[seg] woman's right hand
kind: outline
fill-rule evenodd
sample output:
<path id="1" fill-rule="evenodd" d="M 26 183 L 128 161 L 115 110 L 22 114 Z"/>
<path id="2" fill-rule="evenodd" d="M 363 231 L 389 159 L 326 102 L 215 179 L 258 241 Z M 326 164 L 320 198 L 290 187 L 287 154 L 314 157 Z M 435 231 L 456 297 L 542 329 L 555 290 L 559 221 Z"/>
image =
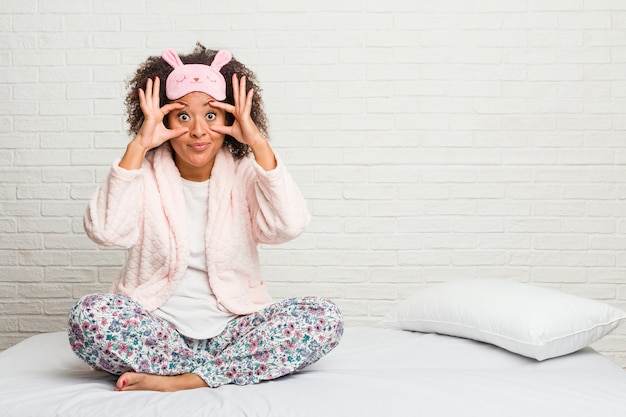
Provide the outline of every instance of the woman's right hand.
<path id="1" fill-rule="evenodd" d="M 187 128 L 168 129 L 163 122 L 165 116 L 173 110 L 180 109 L 185 106 L 181 103 L 169 103 L 160 108 L 160 80 L 156 76 L 153 82 L 152 78 L 147 80 L 146 90 L 139 89 L 139 97 L 140 107 L 144 115 L 144 120 L 140 129 L 134 140 L 149 150 L 159 146 L 168 140 L 179 136 L 187 132 Z"/>
<path id="2" fill-rule="evenodd" d="M 153 80 L 147 79 L 146 90 L 139 89 L 138 93 L 139 95 L 140 107 L 144 115 L 144 120 L 138 133 L 128 146 L 119 166 L 126 169 L 140 169 L 146 153 L 150 150 L 159 146 L 168 140 L 179 136 L 187 132 L 188 128 L 169 129 L 164 125 L 163 121 L 167 114 L 174 110 L 184 108 L 184 104 L 180 103 L 169 103 L 160 108 L 160 81 L 158 77 Z"/>

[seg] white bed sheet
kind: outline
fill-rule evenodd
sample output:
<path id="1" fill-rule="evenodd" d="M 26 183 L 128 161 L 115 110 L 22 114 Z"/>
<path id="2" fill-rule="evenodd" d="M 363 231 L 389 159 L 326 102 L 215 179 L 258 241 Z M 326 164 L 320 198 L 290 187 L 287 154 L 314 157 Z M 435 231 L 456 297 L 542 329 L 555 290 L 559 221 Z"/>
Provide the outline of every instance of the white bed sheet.
<path id="1" fill-rule="evenodd" d="M 70 352 L 65 333 L 50 333 L 32 337 L 0 354 L 0 415 L 4 417 L 30 417 L 193 416 L 268 416 L 365 417 L 374 416 L 517 417 L 592 417 L 626 417 L 626 371 L 590 348 L 564 357 L 537 362 L 479 342 L 445 336 L 376 328 L 348 327 L 340 346 L 317 363 L 297 374 L 251 386 L 225 386 L 215 389 L 200 389 L 169 393 L 143 392 L 114 392 L 112 388 L 116 378 L 105 373 L 91 370 Z"/>

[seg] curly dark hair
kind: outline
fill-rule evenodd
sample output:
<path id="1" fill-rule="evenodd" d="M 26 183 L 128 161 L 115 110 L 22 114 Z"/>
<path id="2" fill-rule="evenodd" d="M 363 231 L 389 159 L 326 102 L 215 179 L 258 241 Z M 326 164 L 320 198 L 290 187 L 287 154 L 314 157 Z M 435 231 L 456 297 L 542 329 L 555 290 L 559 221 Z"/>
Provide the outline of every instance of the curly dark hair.
<path id="1" fill-rule="evenodd" d="M 167 77 L 174 69 L 160 56 L 151 56 L 139 66 L 134 75 L 127 83 L 128 92 L 125 101 L 128 116 L 127 121 L 129 125 L 128 133 L 135 136 L 139 131 L 144 120 L 144 116 L 140 106 L 138 92 L 139 87 L 145 90 L 147 79 L 158 76 L 160 80 L 160 107 L 170 102 L 166 97 L 165 86 Z M 236 73 L 239 77 L 246 76 L 246 92 L 253 88 L 255 92 L 253 98 L 251 113 L 251 117 L 264 137 L 269 138 L 268 131 L 268 122 L 262 104 L 261 89 L 253 72 L 233 57 L 231 61 L 222 67 L 221 72 L 226 81 L 226 98 L 224 102 L 234 105 L 232 82 L 232 76 Z M 208 50 L 198 42 L 193 52 L 187 55 L 179 55 L 181 60 L 185 64 L 203 64 L 210 65 L 218 50 Z M 241 158 L 251 151 L 249 146 L 241 143 L 227 134 L 223 143 L 235 158 Z M 232 114 L 226 112 L 226 121 L 229 126 L 235 122 Z"/>

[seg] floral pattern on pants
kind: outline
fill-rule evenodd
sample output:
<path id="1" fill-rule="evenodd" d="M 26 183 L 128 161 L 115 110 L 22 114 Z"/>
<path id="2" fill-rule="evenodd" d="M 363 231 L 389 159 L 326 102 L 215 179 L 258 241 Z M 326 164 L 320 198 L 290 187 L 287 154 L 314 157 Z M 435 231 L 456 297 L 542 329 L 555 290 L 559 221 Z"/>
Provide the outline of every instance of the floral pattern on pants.
<path id="1" fill-rule="evenodd" d="M 96 294 L 86 296 L 77 302 L 69 314 L 69 339 L 72 350 L 83 360 L 93 367 L 118 375 L 130 371 L 161 375 L 198 374 L 211 388 L 227 384 L 245 385 L 275 378 L 295 372 L 315 362 L 329 352 L 338 344 L 343 332 L 342 315 L 333 303 L 323 298 L 309 297 L 288 299 L 271 305 L 260 311 L 231 320 L 220 334 L 210 339 L 202 340 L 192 339 L 180 334 L 173 325 L 149 312 L 126 296 L 118 294 Z"/>

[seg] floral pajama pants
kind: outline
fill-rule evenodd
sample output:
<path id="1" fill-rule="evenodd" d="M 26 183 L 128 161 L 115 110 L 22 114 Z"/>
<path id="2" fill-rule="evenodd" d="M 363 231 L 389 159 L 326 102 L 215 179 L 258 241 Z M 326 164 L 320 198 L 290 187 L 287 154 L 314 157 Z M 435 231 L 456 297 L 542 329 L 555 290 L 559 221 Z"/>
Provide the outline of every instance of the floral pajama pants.
<path id="1" fill-rule="evenodd" d="M 93 367 L 118 375 L 130 371 L 160 375 L 177 375 L 185 373 L 193 373 L 199 376 L 211 387 L 232 384 L 244 385 L 277 378 L 297 371 L 315 362 L 330 351 L 339 343 L 343 330 L 342 315 L 333 303 L 322 298 L 310 297 L 288 299 L 269 306 L 258 312 L 232 319 L 220 334 L 210 339 L 202 340 L 192 339 L 180 334 L 173 325 L 149 312 L 126 296 L 117 294 L 97 294 L 83 297 L 71 310 L 69 316 L 69 339 L 72 350 L 83 360 Z"/>

